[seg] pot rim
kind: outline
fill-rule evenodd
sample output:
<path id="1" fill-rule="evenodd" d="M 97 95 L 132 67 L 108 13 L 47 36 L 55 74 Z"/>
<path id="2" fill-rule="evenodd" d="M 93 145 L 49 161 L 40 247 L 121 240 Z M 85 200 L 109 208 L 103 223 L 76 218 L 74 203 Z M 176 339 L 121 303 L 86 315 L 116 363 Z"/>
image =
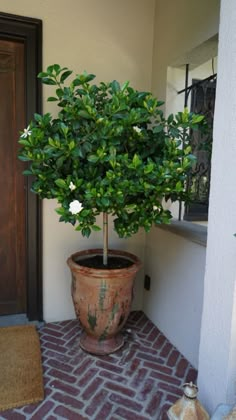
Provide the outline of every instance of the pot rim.
<path id="1" fill-rule="evenodd" d="M 75 258 L 81 256 L 81 259 L 86 256 L 101 255 L 103 254 L 103 249 L 99 248 L 92 249 L 88 249 L 76 252 L 71 255 L 67 260 L 68 266 L 72 269 L 77 269 L 77 270 L 81 267 L 82 270 L 88 273 L 96 273 L 97 271 L 106 273 L 110 273 L 133 272 L 137 272 L 141 268 L 142 264 L 140 259 L 135 255 L 131 253 L 122 250 L 114 249 L 108 249 L 108 256 L 111 255 L 120 256 L 129 260 L 133 263 L 130 267 L 111 269 L 108 270 L 103 268 L 95 268 L 83 266 L 79 264 L 79 261 L 74 261 Z"/>

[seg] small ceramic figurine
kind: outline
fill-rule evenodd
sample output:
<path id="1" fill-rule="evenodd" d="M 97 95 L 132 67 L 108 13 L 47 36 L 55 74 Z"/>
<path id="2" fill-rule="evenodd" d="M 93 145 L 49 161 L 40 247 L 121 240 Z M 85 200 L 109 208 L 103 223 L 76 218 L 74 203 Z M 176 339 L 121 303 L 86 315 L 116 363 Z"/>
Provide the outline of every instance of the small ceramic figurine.
<path id="1" fill-rule="evenodd" d="M 178 400 L 167 412 L 168 418 L 171 420 L 209 420 L 210 418 L 208 414 L 197 399 L 198 387 L 191 382 L 184 384 L 184 393 L 183 397 Z"/>

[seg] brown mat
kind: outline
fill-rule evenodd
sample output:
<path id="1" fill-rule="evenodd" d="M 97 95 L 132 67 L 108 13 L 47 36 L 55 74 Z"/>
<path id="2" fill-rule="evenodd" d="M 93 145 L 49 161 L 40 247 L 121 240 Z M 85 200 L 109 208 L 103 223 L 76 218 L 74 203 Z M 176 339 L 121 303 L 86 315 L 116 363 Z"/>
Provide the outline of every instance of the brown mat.
<path id="1" fill-rule="evenodd" d="M 32 403 L 36 403 L 40 401 L 44 398 L 42 369 L 41 360 L 41 355 L 39 337 L 37 332 L 35 326 L 28 326 L 5 327 L 0 328 L 0 411 L 22 406 Z"/>

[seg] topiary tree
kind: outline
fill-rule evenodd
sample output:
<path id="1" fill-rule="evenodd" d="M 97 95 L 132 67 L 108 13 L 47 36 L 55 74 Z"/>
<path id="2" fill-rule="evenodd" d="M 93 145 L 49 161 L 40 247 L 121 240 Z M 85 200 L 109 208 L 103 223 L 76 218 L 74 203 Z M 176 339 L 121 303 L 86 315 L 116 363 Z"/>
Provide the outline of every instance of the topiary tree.
<path id="1" fill-rule="evenodd" d="M 47 101 L 55 101 L 58 106 L 58 115 L 54 118 L 49 112 L 43 115 L 35 114 L 27 129 L 21 134 L 19 142 L 22 146 L 19 156 L 21 160 L 30 162 L 24 174 L 33 176 L 32 191 L 42 198 L 56 198 L 60 206 L 56 210 L 60 217 L 60 221 L 72 223 L 83 236 L 89 237 L 92 230 L 97 231 L 101 229 L 96 223 L 97 214 L 103 213 L 104 226 L 103 263 L 107 265 L 108 241 L 108 214 L 114 215 L 114 228 L 120 237 L 128 237 L 134 234 L 142 227 L 148 232 L 153 224 L 169 223 L 172 216 L 162 205 L 163 200 L 186 200 L 186 178 L 194 160 L 189 143 L 189 131 L 196 129 L 204 123 L 203 117 L 184 110 L 175 116 L 171 115 L 165 118 L 160 107 L 164 103 L 159 101 L 150 93 L 135 90 L 127 82 L 121 85 L 116 81 L 105 83 L 93 84 L 94 75 L 85 73 L 76 75 L 70 83 L 65 86 L 65 82 L 73 72 L 54 63 L 38 76 L 44 84 L 51 85 L 55 88 L 54 96 L 49 97 Z"/>

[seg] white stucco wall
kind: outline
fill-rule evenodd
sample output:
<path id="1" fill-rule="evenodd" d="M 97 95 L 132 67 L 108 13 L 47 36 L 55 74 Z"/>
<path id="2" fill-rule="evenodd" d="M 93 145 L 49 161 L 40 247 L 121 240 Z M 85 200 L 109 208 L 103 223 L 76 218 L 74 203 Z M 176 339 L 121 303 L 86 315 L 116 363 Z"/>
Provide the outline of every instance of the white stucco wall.
<path id="1" fill-rule="evenodd" d="M 212 170 L 212 179 L 210 197 L 208 240 L 205 281 L 205 288 L 200 346 L 198 383 L 200 391 L 200 397 L 211 414 L 219 403 L 236 403 L 236 397 L 236 264 L 236 239 L 233 235 L 236 231 L 236 197 L 235 188 L 236 148 L 236 33 L 236 5 L 234 0 L 222 0 L 219 39 L 218 71 L 213 139 Z"/>
<path id="2" fill-rule="evenodd" d="M 205 247 L 192 242 L 184 238 L 158 228 L 154 228 L 151 233 L 147 235 L 146 256 L 146 262 L 145 273 L 151 277 L 151 287 L 150 291 L 145 291 L 144 296 L 144 311 L 147 315 L 188 360 L 196 367 L 198 366 L 198 356 L 203 295 L 203 284 L 205 265 Z"/>
<path id="3" fill-rule="evenodd" d="M 134 87 L 144 90 L 150 90 L 151 84 L 153 32 L 155 0 L 118 0 L 70 0 L 66 1 L 60 0 L 0 0 L 0 8 L 2 12 L 42 19 L 43 23 L 43 68 L 55 63 L 68 67 L 78 73 L 86 70 L 97 75 L 98 79 L 106 81 L 116 79 L 122 82 L 129 80 Z M 45 200 L 43 204 L 43 276 L 44 320 L 49 321 L 67 319 L 74 316 L 70 295 L 70 275 L 65 263 L 67 256 L 71 253 L 88 246 L 92 247 L 99 244 L 99 236 L 92 236 L 88 241 L 81 237 L 79 233 L 74 232 L 72 226 L 60 224 L 54 209 L 54 202 Z M 136 252 L 143 260 L 145 236 L 142 232 L 135 237 L 122 242 L 127 250 Z M 133 308 L 142 309 L 143 275 L 139 274 L 139 283 Z M 112 234 L 112 246 L 119 248 L 121 244 L 116 235 Z M 45 86 L 43 92 L 44 99 L 51 94 L 51 87 Z M 53 105 L 44 101 L 43 106 L 45 112 L 53 109 Z"/>
<path id="4" fill-rule="evenodd" d="M 187 358 L 194 366 L 198 366 L 199 343 L 204 285 L 205 248 L 169 233 L 153 227 L 152 232 L 147 236 L 146 253 L 146 270 L 152 278 L 151 291 L 144 294 L 144 311 L 150 318 L 166 335 L 170 340 Z M 157 0 L 156 5 L 153 65 L 152 89 L 159 98 L 166 100 L 167 70 L 179 57 L 183 57 L 192 50 L 217 34 L 219 22 L 219 0 L 200 1 L 190 0 Z"/>

